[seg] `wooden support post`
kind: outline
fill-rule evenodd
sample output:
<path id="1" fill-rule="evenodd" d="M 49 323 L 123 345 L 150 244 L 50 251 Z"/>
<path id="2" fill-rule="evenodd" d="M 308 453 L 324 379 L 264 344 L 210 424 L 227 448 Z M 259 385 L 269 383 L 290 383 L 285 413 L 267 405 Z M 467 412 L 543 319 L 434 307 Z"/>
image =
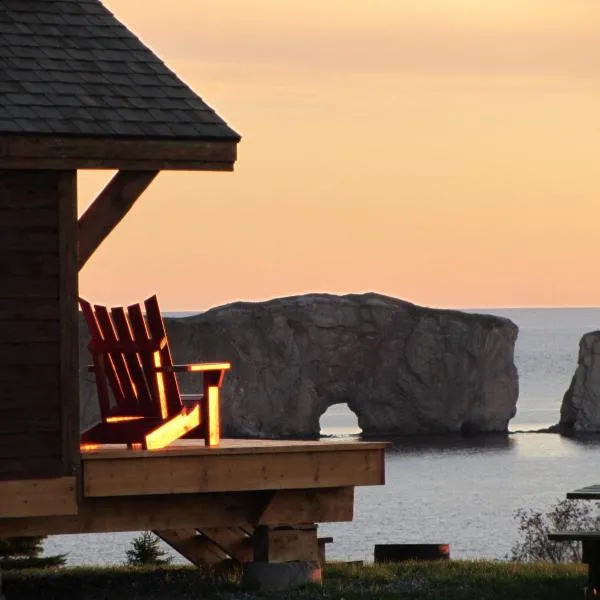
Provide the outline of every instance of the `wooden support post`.
<path id="1" fill-rule="evenodd" d="M 321 584 L 322 580 L 321 567 L 317 537 L 317 528 L 314 523 L 278 527 L 258 526 L 253 536 L 254 556 L 254 562 L 244 564 L 243 581 L 245 586 L 251 588 L 257 588 L 262 591 L 281 591 L 311 583 Z"/>
<path id="2" fill-rule="evenodd" d="M 113 178 L 80 218 L 78 224 L 79 257 L 78 262 L 80 270 L 103 241 L 125 216 L 135 202 L 154 179 L 160 171 L 119 171 Z"/>
<path id="3" fill-rule="evenodd" d="M 296 561 L 319 561 L 319 551 L 317 539 L 317 527 L 313 524 L 276 527 L 258 526 L 252 539 L 254 540 L 254 561 L 274 563 Z"/>
<path id="4" fill-rule="evenodd" d="M 77 171 L 63 171 L 59 180 L 59 262 L 60 266 L 59 275 L 60 345 L 60 388 L 62 437 L 63 445 L 62 452 L 63 474 L 78 476 L 80 468 L 79 440 L 80 426 L 78 381 L 79 364 L 78 351 L 78 310 L 77 306 L 78 282 L 77 245 L 78 241 L 77 222 Z M 77 498 L 81 491 L 79 486 L 77 490 Z"/>

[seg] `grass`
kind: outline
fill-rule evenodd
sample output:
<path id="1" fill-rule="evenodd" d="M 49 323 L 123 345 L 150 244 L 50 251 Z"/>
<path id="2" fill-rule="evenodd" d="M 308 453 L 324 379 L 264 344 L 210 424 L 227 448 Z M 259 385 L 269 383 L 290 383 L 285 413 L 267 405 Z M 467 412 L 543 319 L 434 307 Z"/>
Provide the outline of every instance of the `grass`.
<path id="1" fill-rule="evenodd" d="M 331 563 L 324 568 L 324 587 L 311 586 L 286 593 L 266 594 L 243 590 L 239 584 L 239 572 L 220 574 L 187 567 L 145 568 L 76 568 L 30 571 L 3 572 L 3 588 L 8 600 L 154 600 L 254 600 L 259 598 L 301 600 L 389 600 L 396 599 L 419 600 L 564 600 L 580 598 L 587 574 L 585 565 L 557 565 L 542 563 L 526 564 L 480 561 L 449 561 L 445 562 L 412 562 L 397 564 L 371 564 L 363 566 Z"/>

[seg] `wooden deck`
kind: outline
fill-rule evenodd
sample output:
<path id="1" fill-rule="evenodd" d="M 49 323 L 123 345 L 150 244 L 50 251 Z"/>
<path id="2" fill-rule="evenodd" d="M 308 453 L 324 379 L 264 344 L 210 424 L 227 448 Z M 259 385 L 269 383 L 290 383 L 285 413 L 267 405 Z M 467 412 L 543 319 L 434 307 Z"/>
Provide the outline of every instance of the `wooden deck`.
<path id="1" fill-rule="evenodd" d="M 385 445 L 381 443 L 302 441 L 223 440 L 218 448 L 209 448 L 197 440 L 181 440 L 164 449 L 156 451 L 133 451 L 105 446 L 83 454 L 83 497 L 106 497 L 140 495 L 221 492 L 333 487 L 383 484 L 385 479 L 383 454 Z"/>
<path id="2" fill-rule="evenodd" d="M 167 448 L 155 451 L 129 450 L 122 446 L 100 446 L 82 452 L 81 482 L 75 491 L 80 495 L 77 515 L 69 505 L 69 515 L 62 507 L 66 497 L 43 493 L 44 480 L 36 482 L 37 493 L 31 502 L 23 502 L 14 485 L 27 482 L 0 482 L 0 523 L 0 536 L 118 531 L 155 530 L 235 526 L 253 529 L 260 525 L 275 526 L 279 524 L 349 521 L 353 518 L 354 486 L 385 484 L 384 453 L 387 443 L 371 442 L 318 441 L 223 440 L 219 447 L 207 448 L 201 440 L 180 440 Z M 2 488 L 12 484 L 10 501 Z"/>

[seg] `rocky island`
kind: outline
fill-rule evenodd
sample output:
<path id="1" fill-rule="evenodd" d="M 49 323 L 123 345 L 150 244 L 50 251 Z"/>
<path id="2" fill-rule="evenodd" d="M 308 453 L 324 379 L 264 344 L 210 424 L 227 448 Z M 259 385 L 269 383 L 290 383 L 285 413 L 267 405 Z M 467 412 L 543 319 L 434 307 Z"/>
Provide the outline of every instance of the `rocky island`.
<path id="1" fill-rule="evenodd" d="M 593 331 L 583 335 L 579 347 L 578 364 L 570 385 L 563 398 L 560 415 L 560 420 L 557 426 L 552 429 L 566 435 L 574 435 L 582 433 L 600 433 L 600 331 Z"/>
<path id="2" fill-rule="evenodd" d="M 333 404 L 346 403 L 356 415 L 364 435 L 412 435 L 491 432 L 506 432 L 515 413 L 518 394 L 518 376 L 514 361 L 514 348 L 519 328 L 506 318 L 422 307 L 398 299 L 372 293 L 341 296 L 312 294 L 254 303 L 240 301 L 190 317 L 164 319 L 175 362 L 230 361 L 233 368 L 226 376 L 222 394 L 223 436 L 271 438 L 319 436 L 321 415 Z M 89 363 L 86 326 L 81 324 L 80 344 L 82 427 L 88 427 L 98 419 L 95 378 L 83 368 Z M 199 392 L 201 382 L 192 375 L 180 379 L 183 393 Z"/>

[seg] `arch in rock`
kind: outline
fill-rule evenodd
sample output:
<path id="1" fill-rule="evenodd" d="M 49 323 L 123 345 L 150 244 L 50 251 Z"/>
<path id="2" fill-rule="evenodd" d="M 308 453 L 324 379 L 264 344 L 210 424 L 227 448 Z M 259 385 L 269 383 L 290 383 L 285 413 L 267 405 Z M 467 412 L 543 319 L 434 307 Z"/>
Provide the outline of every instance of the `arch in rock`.
<path id="1" fill-rule="evenodd" d="M 362 433 L 359 423 L 358 416 L 354 410 L 348 404 L 348 402 L 337 402 L 326 407 L 319 417 L 319 425 L 320 435 L 330 435 L 338 433 L 348 433 L 346 434 Z"/>

